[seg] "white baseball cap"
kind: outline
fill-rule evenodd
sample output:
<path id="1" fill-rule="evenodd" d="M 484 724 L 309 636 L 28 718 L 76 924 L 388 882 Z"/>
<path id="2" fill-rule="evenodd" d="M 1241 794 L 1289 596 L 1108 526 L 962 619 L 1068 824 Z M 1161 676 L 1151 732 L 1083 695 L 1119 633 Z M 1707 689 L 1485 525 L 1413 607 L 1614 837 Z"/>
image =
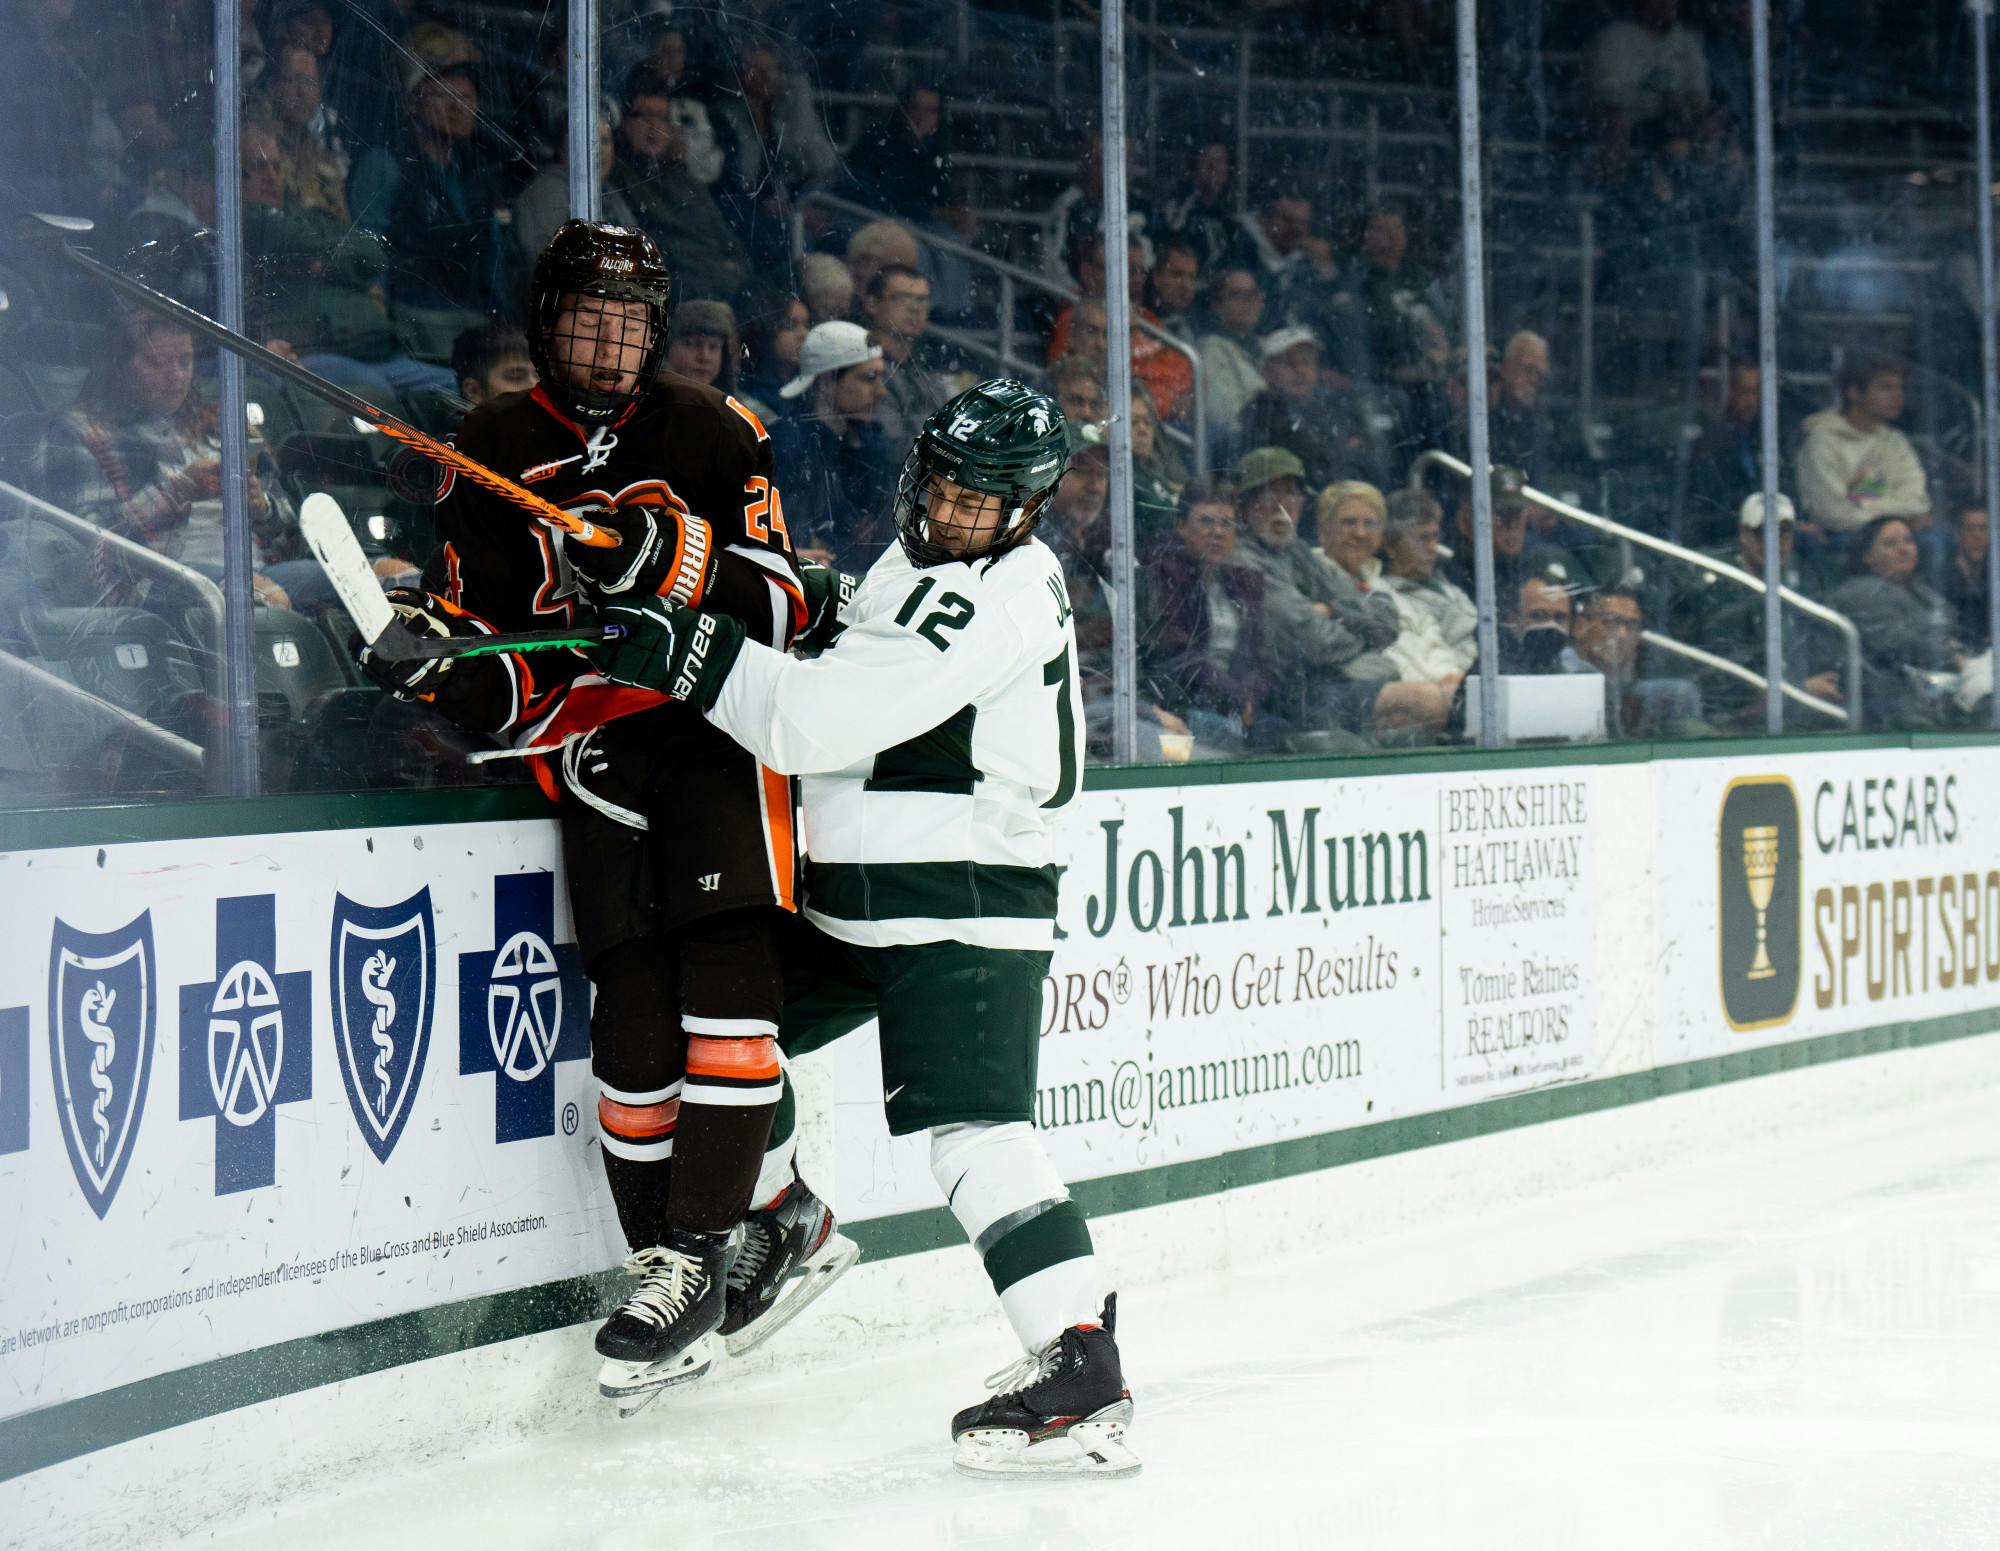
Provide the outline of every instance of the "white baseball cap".
<path id="1" fill-rule="evenodd" d="M 1762 527 L 1764 518 L 1764 498 L 1761 492 L 1755 492 L 1744 499 L 1739 511 L 1739 525 L 1744 528 L 1757 529 Z M 1781 492 L 1776 495 L 1776 509 L 1778 520 L 1781 524 L 1795 523 L 1796 519 L 1794 504 L 1788 496 Z"/>
<path id="2" fill-rule="evenodd" d="M 861 325 L 846 321 L 828 321 L 812 327 L 801 344 L 798 375 L 779 389 L 780 398 L 793 399 L 805 393 L 817 377 L 831 371 L 842 370 L 881 357 L 882 349 L 869 342 L 867 332 Z"/>
<path id="3" fill-rule="evenodd" d="M 1265 335 L 1261 342 L 1260 360 L 1267 360 L 1303 344 L 1319 345 L 1319 336 L 1311 329 L 1303 326 L 1293 325 L 1277 329 Z"/>

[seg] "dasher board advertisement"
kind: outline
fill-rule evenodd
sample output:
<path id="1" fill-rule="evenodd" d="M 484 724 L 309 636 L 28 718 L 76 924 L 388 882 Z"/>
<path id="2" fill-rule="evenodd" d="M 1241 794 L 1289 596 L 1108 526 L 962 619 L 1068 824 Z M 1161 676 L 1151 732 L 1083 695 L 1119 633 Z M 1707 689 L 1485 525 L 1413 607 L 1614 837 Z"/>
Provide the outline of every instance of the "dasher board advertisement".
<path id="1" fill-rule="evenodd" d="M 1654 765 L 1659 944 L 1657 1057 L 1662 1064 L 1851 1030 L 1979 1010 L 2000 1003 L 2000 830 L 1989 795 L 2000 772 L 2000 751 L 1971 748 L 1788 756 L 1749 765 L 1740 760 L 1674 761 Z"/>
<path id="2" fill-rule="evenodd" d="M 0 1055 L 0 1236 L 9 1248 L 0 1288 L 0 1416 L 10 1416 L 237 1352 L 458 1300 L 602 1270 L 624 1254 L 595 1156 L 595 1095 L 589 1077 L 590 990 L 574 942 L 552 824 L 520 822 L 168 841 L 19 853 L 3 859 L 6 931 L 0 933 Z"/>
<path id="3" fill-rule="evenodd" d="M 1059 1168 L 1071 1179 L 1122 1173 L 1434 1110 L 1591 1075 L 1597 775 L 1588 768 L 1089 792 L 1079 799 L 1065 826 L 1058 944 L 1044 994 L 1037 1120 Z M 889 1138 L 872 1028 L 837 1046 L 836 1127 L 845 1210 L 858 1218 L 937 1205 L 923 1138 Z"/>

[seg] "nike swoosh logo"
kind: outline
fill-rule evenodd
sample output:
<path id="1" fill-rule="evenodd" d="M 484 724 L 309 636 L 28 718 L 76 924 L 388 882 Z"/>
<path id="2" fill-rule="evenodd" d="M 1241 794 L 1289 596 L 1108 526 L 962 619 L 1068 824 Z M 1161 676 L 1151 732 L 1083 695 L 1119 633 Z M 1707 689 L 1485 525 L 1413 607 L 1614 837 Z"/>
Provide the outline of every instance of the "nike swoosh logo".
<path id="1" fill-rule="evenodd" d="M 883 1102 L 886 1104 L 893 1101 L 895 1097 L 903 1091 L 907 1085 L 905 1083 L 885 1092 Z"/>

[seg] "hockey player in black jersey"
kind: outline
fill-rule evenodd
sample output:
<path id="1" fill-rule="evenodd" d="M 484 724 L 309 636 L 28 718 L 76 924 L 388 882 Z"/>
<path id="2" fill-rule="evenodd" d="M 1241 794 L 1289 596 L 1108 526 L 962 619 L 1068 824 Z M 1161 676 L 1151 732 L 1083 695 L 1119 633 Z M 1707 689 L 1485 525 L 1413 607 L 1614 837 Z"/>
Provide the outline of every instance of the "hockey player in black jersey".
<path id="1" fill-rule="evenodd" d="M 369 674 L 399 696 L 423 699 L 458 724 L 513 742 L 559 809 L 576 935 L 596 991 L 591 1032 L 605 1170 L 639 1283 L 598 1334 L 601 1389 L 631 1410 L 665 1386 L 705 1372 L 718 1329 L 738 1351 L 762 1339 L 792 1277 L 809 1297 L 852 1262 L 855 1251 L 796 1173 L 758 1178 L 781 1083 L 775 1039 L 783 995 L 773 931 L 797 903 L 791 782 L 763 765 L 689 707 L 605 680 L 581 653 L 541 652 L 390 664 L 363 653 Z M 419 592 L 397 596 L 398 609 L 418 629 L 464 636 L 569 625 L 584 607 L 656 596 L 738 620 L 749 636 L 782 651 L 805 616 L 805 602 L 762 423 L 734 399 L 661 369 L 670 279 L 652 241 L 634 230 L 572 221 L 557 232 L 534 266 L 529 337 L 541 383 L 474 408 L 458 436 L 459 450 L 616 536 L 613 544 L 585 548 L 468 481 L 446 479 L 438 501 L 440 543 Z"/>

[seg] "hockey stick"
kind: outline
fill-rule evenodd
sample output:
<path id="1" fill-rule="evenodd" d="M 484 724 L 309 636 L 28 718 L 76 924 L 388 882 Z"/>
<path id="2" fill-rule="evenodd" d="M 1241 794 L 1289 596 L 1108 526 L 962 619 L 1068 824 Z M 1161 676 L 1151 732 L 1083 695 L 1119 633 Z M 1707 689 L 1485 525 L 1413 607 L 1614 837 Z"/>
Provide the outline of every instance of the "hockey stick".
<path id="1" fill-rule="evenodd" d="M 82 252 L 72 243 L 92 231 L 94 223 L 85 218 L 32 213 L 19 218 L 18 229 L 23 240 L 51 247 L 119 295 L 190 330 L 195 335 L 232 352 L 264 372 L 305 391 L 406 446 L 457 472 L 589 547 L 609 547 L 617 543 L 617 535 L 559 507 L 424 432 L 193 309 Z"/>
<path id="2" fill-rule="evenodd" d="M 365 643 L 386 661 L 397 662 L 565 648 L 588 648 L 624 637 L 625 626 L 595 625 L 553 630 L 467 637 L 423 637 L 409 630 L 383 592 L 339 504 L 329 495 L 318 491 L 307 496 L 300 511 L 300 526 L 309 546 Z"/>

